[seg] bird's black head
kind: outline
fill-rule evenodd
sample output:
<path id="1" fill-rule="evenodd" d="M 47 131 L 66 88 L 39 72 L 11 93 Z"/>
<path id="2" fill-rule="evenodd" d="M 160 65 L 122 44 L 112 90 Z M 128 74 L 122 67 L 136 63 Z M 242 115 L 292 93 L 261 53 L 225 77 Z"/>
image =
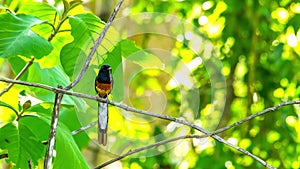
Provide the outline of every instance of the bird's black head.
<path id="1" fill-rule="evenodd" d="M 106 64 L 105 64 L 103 65 L 102 65 L 99 71 L 99 73 L 96 79 L 100 82 L 109 83 L 112 81 L 112 77 L 111 72 L 112 70 L 110 66 Z"/>
<path id="2" fill-rule="evenodd" d="M 109 65 L 105 64 L 103 65 L 102 65 L 99 72 L 105 71 L 103 72 L 111 70 L 111 67 Z"/>

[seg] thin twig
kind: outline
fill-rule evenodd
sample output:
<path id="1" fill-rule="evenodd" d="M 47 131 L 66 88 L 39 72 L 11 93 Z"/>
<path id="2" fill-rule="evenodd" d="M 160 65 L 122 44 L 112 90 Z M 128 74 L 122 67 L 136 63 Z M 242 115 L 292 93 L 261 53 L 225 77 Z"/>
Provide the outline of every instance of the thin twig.
<path id="1" fill-rule="evenodd" d="M 18 80 L 25 72 L 32 64 L 34 60 L 34 57 L 31 58 L 31 59 L 23 68 L 14 79 L 14 80 Z M 5 93 L 9 91 L 9 90 L 14 84 L 15 83 L 10 83 L 4 90 L 0 92 L 0 97 Z"/>
<path id="2" fill-rule="evenodd" d="M 141 147 L 133 150 L 129 150 L 128 152 L 110 160 L 96 167 L 95 168 L 95 169 L 99 169 L 104 167 L 112 163 L 122 159 L 128 156 L 142 151 L 145 150 L 162 145 L 172 142 L 177 141 L 183 139 L 198 138 L 198 139 L 207 137 L 207 135 L 183 135 L 185 136 L 180 136 L 173 138 L 160 141 L 153 144 Z"/>
<path id="3" fill-rule="evenodd" d="M 75 135 L 90 128 L 96 125 L 97 123 L 97 121 L 90 123 L 89 124 L 78 129 L 71 132 L 72 135 Z"/>
<path id="4" fill-rule="evenodd" d="M 22 85 L 34 87 L 41 88 L 47 90 L 52 91 L 56 93 L 60 93 L 75 96 L 81 98 L 87 98 L 87 99 L 99 101 L 104 103 L 108 102 L 104 99 L 99 97 L 93 96 L 88 95 L 76 92 L 69 91 L 64 89 L 57 88 L 50 86 L 42 84 L 36 83 L 28 82 L 17 80 L 10 79 L 8 78 L 0 77 L 0 81 L 4 82 L 17 84 Z"/>
<path id="5" fill-rule="evenodd" d="M 231 147 L 251 157 L 260 163 L 264 166 L 270 169 L 276 169 L 273 167 L 269 164 L 260 158 L 251 153 L 250 152 L 239 147 L 226 141 L 222 138 L 216 135 L 214 135 L 210 136 L 219 142 L 229 146 L 230 147 Z"/>
<path id="6" fill-rule="evenodd" d="M 56 136 L 56 129 L 57 129 L 59 113 L 60 109 L 60 105 L 63 95 L 62 93 L 57 93 L 55 99 L 54 107 L 53 110 L 51 123 L 50 130 L 50 132 L 47 147 L 48 147 L 46 152 L 44 164 L 44 169 L 51 169 L 53 154 L 54 147 Z M 63 88 L 60 86 L 58 86 L 58 88 Z"/>
<path id="7" fill-rule="evenodd" d="M 62 24 L 69 18 L 67 16 L 63 16 L 63 17 L 59 22 L 57 28 L 55 28 L 52 24 L 46 23 L 48 24 L 52 27 L 53 31 L 48 38 L 49 43 L 59 31 L 61 26 L 62 26 Z M 55 19 L 57 15 L 57 14 L 56 12 L 55 15 Z M 54 22 L 53 24 L 55 24 Z"/>
<path id="8" fill-rule="evenodd" d="M 269 112 L 273 112 L 280 108 L 284 106 L 298 104 L 300 104 L 300 100 L 294 100 L 296 101 L 283 102 L 275 106 L 271 107 L 268 108 L 263 110 L 263 111 L 257 113 L 249 116 L 243 119 L 232 124 L 219 129 L 211 133 L 213 135 L 223 132 L 229 129 L 239 125 L 252 119 L 265 114 Z"/>
<path id="9" fill-rule="evenodd" d="M 116 6 L 113 12 L 107 22 L 100 35 L 96 41 L 96 42 L 92 48 L 79 75 L 78 75 L 74 81 L 64 88 L 66 90 L 68 90 L 74 87 L 81 79 L 87 70 L 88 67 L 92 58 L 100 44 L 103 40 L 108 30 L 112 23 L 120 8 L 124 0 L 120 0 L 118 4 Z"/>

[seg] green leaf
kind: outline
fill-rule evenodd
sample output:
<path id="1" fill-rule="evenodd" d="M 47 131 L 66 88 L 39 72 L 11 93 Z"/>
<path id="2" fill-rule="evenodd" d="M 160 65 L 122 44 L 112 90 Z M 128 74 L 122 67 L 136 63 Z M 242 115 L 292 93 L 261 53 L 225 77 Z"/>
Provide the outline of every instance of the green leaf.
<path id="1" fill-rule="evenodd" d="M 5 1 L 1 1 L 3 2 L 2 5 L 4 6 L 1 6 L 2 8 L 7 7 L 9 7 L 7 8 L 11 11 L 16 11 L 19 7 L 22 2 L 21 0 L 7 0 Z"/>
<path id="2" fill-rule="evenodd" d="M 8 57 L 8 62 L 9 62 L 11 66 L 10 66 L 14 74 L 17 75 L 23 68 L 26 64 L 26 62 L 22 59 L 19 57 L 10 57 L 9 59 Z M 20 80 L 26 80 L 28 75 L 28 71 L 25 71 L 23 75 L 20 78 Z"/>
<path id="3" fill-rule="evenodd" d="M 299 30 L 300 26 L 299 19 L 300 21 L 300 14 L 295 14 L 295 16 L 294 16 L 290 19 L 288 24 L 292 25 L 294 29 L 295 33 L 296 32 Z"/>
<path id="4" fill-rule="evenodd" d="M 9 123 L 0 129 L 1 140 L 0 138 L 0 147 L 3 149 L 7 149 L 8 151 L 8 160 L 16 165 L 12 168 L 27 168 L 28 166 L 28 158 L 32 161 L 34 165 L 38 165 L 38 160 L 42 158 L 44 154 L 45 147 L 37 137 L 30 129 L 27 125 L 23 125 L 23 123 L 19 123 L 17 128 L 14 124 L 10 123 Z M 35 121 L 31 121 L 32 124 Z"/>
<path id="5" fill-rule="evenodd" d="M 8 104 L 4 102 L 0 101 L 0 106 L 3 106 L 8 108 L 12 110 L 17 114 L 18 114 L 18 112 L 15 108 Z"/>
<path id="6" fill-rule="evenodd" d="M 73 131 L 82 127 L 82 126 L 79 121 L 78 117 L 75 110 L 73 106 L 69 106 L 63 105 L 61 107 L 60 117 L 59 118 L 61 122 L 65 124 L 68 128 L 69 130 Z M 90 139 L 89 138 L 86 132 L 82 132 L 73 136 L 76 142 L 79 149 L 81 149 L 87 146 Z"/>
<path id="7" fill-rule="evenodd" d="M 71 34 L 74 38 L 74 40 L 70 43 L 64 46 L 62 50 L 61 51 L 60 56 L 61 63 L 65 71 L 69 77 L 73 77 L 74 72 L 76 68 L 78 68 L 77 70 L 81 68 L 87 55 L 85 52 L 88 52 L 87 49 L 92 46 L 94 41 L 95 41 L 95 37 L 97 34 L 102 28 L 104 24 L 98 18 L 91 14 L 81 14 L 74 16 L 70 16 L 69 20 L 71 27 Z"/>
<path id="8" fill-rule="evenodd" d="M 20 158 L 18 163 L 17 161 L 17 165 L 21 163 L 24 163 L 27 167 L 28 163 L 28 159 L 31 159 L 34 164 L 36 165 L 38 164 L 38 160 L 43 158 L 44 156 L 45 149 L 46 147 L 42 144 L 42 140 L 39 139 L 36 134 L 32 132 L 31 123 L 35 123 L 35 119 L 31 120 L 29 124 L 25 124 L 21 123 L 23 121 L 21 120 L 20 119 L 19 125 L 20 143 L 20 152 L 19 156 Z M 41 128 L 37 128 L 34 130 L 36 130 Z"/>
<path id="9" fill-rule="evenodd" d="M 64 13 L 67 13 L 68 9 L 69 11 L 70 6 L 69 2 L 67 0 L 63 0 L 64 9 Z"/>
<path id="10" fill-rule="evenodd" d="M 69 79 L 65 74 L 61 66 L 57 66 L 50 68 L 41 68 L 39 64 L 40 63 L 33 63 L 21 79 L 27 81 L 43 84 L 57 88 L 56 87 L 59 85 L 66 86 L 70 83 Z M 28 91 L 27 91 L 30 95 L 34 96 L 39 99 L 48 102 L 53 102 L 55 97 L 55 94 L 51 91 L 40 88 L 33 87 Z M 78 108 L 83 111 L 84 109 L 84 103 L 81 98 L 74 97 L 67 95 L 66 94 L 63 98 L 63 104 L 74 105 L 79 103 Z M 20 58 L 16 57 L 9 59 L 10 64 L 15 66 L 12 66 L 14 72 L 19 72 L 25 62 Z"/>
<path id="11" fill-rule="evenodd" d="M 114 81 L 112 93 L 111 93 L 113 97 L 113 100 L 119 102 L 123 100 L 124 98 L 124 90 L 123 71 L 122 58 L 121 49 L 121 45 L 119 42 L 111 52 L 108 52 L 106 60 L 104 60 L 104 63 L 109 64 L 112 68 L 113 77 Z"/>
<path id="12" fill-rule="evenodd" d="M 19 138 L 17 128 L 14 124 L 10 123 L 9 123 L 7 124 L 1 128 L 0 129 L 0 148 L 8 150 L 8 160 L 13 162 L 16 163 L 18 158 L 18 153 L 15 152 L 19 152 L 20 146 L 18 143 L 19 143 Z"/>
<path id="13" fill-rule="evenodd" d="M 56 154 L 55 158 L 53 162 L 53 168 L 89 168 L 87 163 L 80 151 L 72 135 L 69 127 L 73 128 L 77 128 L 78 123 L 78 119 L 76 118 L 72 108 L 69 106 L 61 106 L 61 112 L 57 129 L 56 137 L 56 141 L 55 148 Z M 38 116 L 26 116 L 20 119 L 19 123 L 27 126 L 38 139 L 44 141 L 48 139 L 51 120 L 51 116 L 52 108 L 47 104 L 46 103 L 35 105 L 27 111 L 36 112 Z M 77 138 L 78 141 L 82 141 L 78 144 L 82 147 L 87 144 L 87 136 L 84 132 L 83 135 L 80 135 L 81 138 Z M 67 125 L 63 124 L 67 121 Z M 70 121 L 74 120 L 73 123 Z"/>
<path id="14" fill-rule="evenodd" d="M 69 130 L 73 131 L 80 128 L 82 126 L 79 121 L 78 116 L 75 111 L 74 106 L 62 105 L 61 106 L 59 119 L 60 123 L 64 123 L 67 126 Z M 34 112 L 43 117 L 44 119 L 45 120 L 35 124 L 37 126 L 33 126 L 33 128 L 37 128 L 41 127 L 46 125 L 44 125 L 39 123 L 44 123 L 44 121 L 46 121 L 50 123 L 51 119 L 51 115 L 53 107 L 53 103 L 40 103 L 42 104 L 37 104 L 28 109 L 28 112 Z M 81 133 L 75 135 L 74 138 L 77 144 L 80 149 L 87 146 L 89 139 L 89 138 L 85 132 L 81 132 Z M 38 132 L 40 140 L 44 140 L 48 139 L 49 132 L 49 125 L 46 132 Z M 43 130 L 40 131 L 44 131 L 44 128 Z"/>
<path id="15" fill-rule="evenodd" d="M 24 111 L 30 108 L 31 106 L 31 100 L 27 100 L 22 106 L 22 110 Z"/>
<path id="16" fill-rule="evenodd" d="M 79 5 L 82 4 L 83 1 L 79 0 L 77 0 L 69 1 L 63 0 L 64 8 L 64 13 L 65 15 L 74 8 Z"/>
<path id="17" fill-rule="evenodd" d="M 164 67 L 164 65 L 159 58 L 146 51 L 142 50 L 141 48 L 137 47 L 133 41 L 128 40 L 124 40 L 120 42 L 122 47 L 121 46 L 123 56 L 128 59 L 143 67 L 156 67 L 160 68 Z"/>
<path id="18" fill-rule="evenodd" d="M 71 134 L 71 132 L 69 128 L 61 121 L 59 121 L 57 129 L 56 138 L 56 142 L 55 146 L 56 156 L 53 162 L 53 168 L 80 168 L 84 169 L 85 168 L 89 168 L 87 163 L 83 156 L 82 155 L 76 143 Z M 25 117 L 27 118 L 22 118 L 23 122 L 30 126 L 30 128 L 35 131 L 33 132 L 38 132 L 40 137 L 44 138 L 46 133 L 48 138 L 51 119 L 51 113 L 50 115 L 51 110 L 49 109 L 44 109 L 43 107 L 39 106 L 30 110 L 44 110 L 41 112 L 36 112 L 40 115 L 39 117 L 35 116 Z M 32 125 L 29 123 L 32 123 L 33 119 L 36 119 L 38 122 Z"/>
<path id="19" fill-rule="evenodd" d="M 31 115 L 24 116 L 21 118 L 20 118 L 19 122 L 20 124 L 28 126 L 35 136 L 41 141 L 45 141 L 48 139 L 49 135 L 51 116 L 51 110 L 53 109 L 45 109 L 41 104 L 37 104 L 28 109 L 27 112 L 33 112 L 39 115 L 35 116 Z M 48 119 L 48 121 L 42 120 L 41 116 L 49 118 Z M 49 120 L 49 124 L 48 122 Z"/>
<path id="20" fill-rule="evenodd" d="M 29 71 L 27 81 L 45 84 L 56 88 L 58 85 L 67 86 L 70 82 L 68 78 L 63 71 L 61 66 L 57 66 L 50 68 L 41 68 L 38 63 L 34 63 L 29 69 Z M 39 88 L 31 88 L 30 93 L 32 94 L 43 101 L 52 102 L 54 101 L 55 94 L 51 91 Z M 62 103 L 65 104 L 74 105 L 73 99 L 80 99 L 78 98 L 71 98 L 71 96 L 67 95 L 66 94 L 63 98 Z"/>
<path id="21" fill-rule="evenodd" d="M 21 5 L 19 10 L 17 11 L 19 15 L 20 14 L 26 14 L 37 17 L 38 18 L 41 20 L 46 21 L 49 23 L 53 24 L 54 22 L 54 21 L 56 10 L 54 7 L 46 3 L 36 2 L 26 2 Z"/>
<path id="22" fill-rule="evenodd" d="M 0 15 L 0 25 L 4 25 L 0 27 L 0 57 L 5 58 L 21 55 L 29 58 L 33 56 L 38 59 L 50 53 L 53 47 L 47 40 L 34 33 L 31 29 L 32 26 L 37 25 L 43 23 L 43 21 L 35 17 L 28 15 L 21 14 L 13 15 L 9 13 L 4 14 Z"/>
<path id="23" fill-rule="evenodd" d="M 78 58 L 86 58 L 86 56 L 84 52 L 78 47 L 74 46 L 74 44 L 66 44 L 61 51 L 60 56 L 61 54 L 60 60 L 64 70 L 67 75 L 72 78 L 73 76 L 76 65 L 78 62 Z"/>
<path id="24" fill-rule="evenodd" d="M 54 47 L 50 54 L 46 56 L 39 60 L 37 60 L 41 67 L 44 68 L 49 68 L 60 65 L 60 53 L 64 45 L 65 45 L 70 42 L 72 38 L 71 37 L 70 32 L 66 31 L 65 32 L 61 32 L 55 35 L 54 37 L 51 41 L 51 43 L 53 46 Z"/>
<path id="25" fill-rule="evenodd" d="M 32 31 L 46 39 L 48 39 L 52 32 L 53 32 L 53 28 L 49 25 L 50 24 L 54 26 L 58 24 L 59 18 L 57 14 L 56 8 L 46 3 L 36 2 L 24 2 L 18 11 L 19 14 L 23 13 L 26 14 L 34 16 L 48 23 L 48 24 L 42 24 L 36 25 L 32 27 Z M 61 48 L 67 43 L 69 43 L 70 36 L 69 32 L 61 32 L 57 34 L 56 34 L 52 40 L 51 38 L 51 43 L 53 47 L 53 49 L 50 54 L 44 56 L 41 60 L 37 60 L 43 68 L 56 66 L 60 64 L 59 56 Z M 64 29 L 68 29 L 64 24 Z"/>
<path id="26" fill-rule="evenodd" d="M 125 58 L 138 51 L 141 50 L 141 49 L 137 47 L 133 41 L 127 40 L 123 40 L 120 42 L 122 46 L 122 54 L 123 54 Z"/>
<path id="27" fill-rule="evenodd" d="M 51 86 L 56 88 L 59 84 L 63 86 L 67 86 L 70 82 L 68 78 L 63 71 L 61 66 L 57 66 L 49 68 L 41 68 L 41 66 L 37 63 L 33 63 L 30 67 L 23 75 L 20 79 L 26 81 L 34 82 Z M 31 89 L 27 91 L 30 95 L 34 96 L 39 99 L 48 102 L 53 102 L 55 97 L 55 94 L 51 91 L 50 91 L 43 89 L 34 87 L 30 88 Z M 80 98 L 67 95 L 66 94 L 63 98 L 63 104 L 74 105 L 75 105 L 77 109 L 81 112 L 85 111 L 85 102 Z M 25 63 L 25 61 L 18 57 L 14 57 L 9 59 L 9 63 L 14 66 L 12 66 L 13 71 L 16 74 L 24 67 Z"/>
<path id="28" fill-rule="evenodd" d="M 59 123 L 59 127 L 57 129 L 56 151 L 56 157 L 54 161 L 54 165 L 53 168 L 55 169 L 68 168 L 72 168 L 89 169 L 89 167 L 86 161 L 82 155 L 77 145 L 70 132 L 67 128 L 63 123 Z"/>
<path id="29" fill-rule="evenodd" d="M 69 11 L 76 7 L 77 6 L 81 4 L 82 4 L 83 1 L 81 0 L 72 0 L 74 1 L 70 1 L 70 7 Z"/>

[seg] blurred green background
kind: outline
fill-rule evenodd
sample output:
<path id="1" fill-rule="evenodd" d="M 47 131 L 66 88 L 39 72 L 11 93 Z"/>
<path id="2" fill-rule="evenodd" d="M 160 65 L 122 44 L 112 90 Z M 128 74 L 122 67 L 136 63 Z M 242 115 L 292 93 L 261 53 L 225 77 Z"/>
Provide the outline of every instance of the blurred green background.
<path id="1" fill-rule="evenodd" d="M 300 63 L 300 5 L 299 1 L 288 0 L 278 1 L 267 0 L 263 1 L 258 0 L 200 1 L 185 0 L 169 1 L 150 0 L 148 1 L 127 1 L 123 7 L 123 14 L 136 14 L 140 12 L 161 12 L 175 15 L 194 25 L 197 29 L 208 37 L 215 48 L 217 54 L 223 65 L 222 71 L 226 78 L 227 90 L 226 103 L 219 127 L 225 126 L 245 117 L 258 112 L 268 107 L 273 106 L 281 102 L 299 99 L 300 89 L 299 85 L 300 79 L 299 69 Z M 276 168 L 300 168 L 300 133 L 299 106 L 295 105 L 282 108 L 275 112 L 259 117 L 219 135 L 260 157 Z M 124 159 L 121 165 L 131 168 L 139 167 L 144 168 L 231 168 L 264 168 L 251 158 L 213 141 L 202 145 L 187 139 L 177 146 L 181 147 L 151 158 Z M 211 88 L 209 78 L 205 73 L 200 65 L 193 73 L 197 80 L 197 84 L 201 97 L 200 112 L 203 116 L 209 102 Z M 178 45 L 178 42 L 174 44 L 168 43 L 175 54 L 180 57 L 188 64 L 195 56 L 191 57 L 191 51 L 183 45 Z M 154 45 L 141 40 L 137 38 L 133 40 L 149 49 Z M 166 45 L 163 40 L 156 40 L 155 45 Z M 176 102 L 176 97 L 168 97 L 169 100 Z"/>

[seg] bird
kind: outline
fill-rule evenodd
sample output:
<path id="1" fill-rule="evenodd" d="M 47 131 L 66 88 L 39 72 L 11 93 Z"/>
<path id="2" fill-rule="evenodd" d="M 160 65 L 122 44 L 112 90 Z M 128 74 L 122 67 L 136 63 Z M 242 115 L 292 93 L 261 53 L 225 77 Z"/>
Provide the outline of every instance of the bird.
<path id="1" fill-rule="evenodd" d="M 97 76 L 96 75 L 95 84 L 95 89 L 99 97 L 106 99 L 107 101 L 108 102 L 108 98 L 107 97 L 111 92 L 113 88 L 113 84 L 112 69 L 109 65 L 105 64 L 103 65 L 102 65 Z M 104 102 L 98 102 L 98 142 L 104 146 L 106 146 L 107 142 L 107 136 L 108 118 L 108 103 L 103 103 Z"/>

